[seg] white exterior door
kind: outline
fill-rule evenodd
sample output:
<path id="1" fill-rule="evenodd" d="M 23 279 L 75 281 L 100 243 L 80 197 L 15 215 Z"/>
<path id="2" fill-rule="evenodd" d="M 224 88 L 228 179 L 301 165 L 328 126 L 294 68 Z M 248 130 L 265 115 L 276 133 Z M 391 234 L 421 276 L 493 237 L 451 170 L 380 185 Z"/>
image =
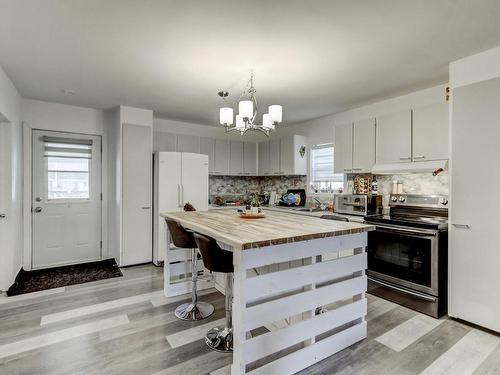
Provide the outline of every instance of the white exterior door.
<path id="1" fill-rule="evenodd" d="M 98 260 L 102 258 L 101 233 L 102 229 L 101 206 L 101 137 L 97 136 L 34 130 L 32 141 L 33 148 L 32 173 L 32 268 L 40 268 Z"/>

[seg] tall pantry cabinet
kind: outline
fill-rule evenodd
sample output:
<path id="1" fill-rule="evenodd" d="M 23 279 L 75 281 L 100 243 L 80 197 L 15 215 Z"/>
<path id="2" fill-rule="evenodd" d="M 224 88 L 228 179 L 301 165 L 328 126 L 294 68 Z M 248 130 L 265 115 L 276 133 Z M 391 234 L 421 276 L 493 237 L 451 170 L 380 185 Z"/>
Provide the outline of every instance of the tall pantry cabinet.
<path id="1" fill-rule="evenodd" d="M 108 247 L 110 251 L 110 256 L 115 258 L 120 266 L 124 266 L 152 262 L 152 160 L 153 140 L 152 136 L 153 114 L 151 110 L 120 106 L 113 115 L 112 120 L 106 130 L 106 134 L 108 146 L 108 171 L 110 176 L 108 186 L 109 205 L 108 216 Z"/>

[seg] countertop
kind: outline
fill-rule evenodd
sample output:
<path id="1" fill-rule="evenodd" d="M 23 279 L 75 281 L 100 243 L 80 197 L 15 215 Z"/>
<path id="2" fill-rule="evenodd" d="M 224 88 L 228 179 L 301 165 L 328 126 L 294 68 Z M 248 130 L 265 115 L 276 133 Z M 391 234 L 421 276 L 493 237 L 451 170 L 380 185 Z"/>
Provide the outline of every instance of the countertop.
<path id="1" fill-rule="evenodd" d="M 262 207 L 265 212 L 269 211 L 282 212 L 290 214 L 306 216 L 315 217 L 320 217 L 324 215 L 335 215 L 345 217 L 349 219 L 349 221 L 361 223 L 365 222 L 363 216 L 341 214 L 333 212 L 325 211 L 311 211 L 313 212 L 305 211 L 299 211 L 295 209 L 283 206 L 275 206 L 271 205 L 269 206 L 264 206 Z M 216 206 L 212 205 L 214 206 L 209 206 L 209 210 L 231 209 L 236 210 L 239 208 L 245 209 L 245 206 Z"/>
<path id="2" fill-rule="evenodd" d="M 162 217 L 171 218 L 186 228 L 212 237 L 221 242 L 231 246 L 237 250 L 242 250 L 321 238 L 347 235 L 375 230 L 374 226 L 357 223 L 326 220 L 314 217 L 309 217 L 298 215 L 291 215 L 286 212 L 278 212 L 274 210 L 266 210 L 266 217 L 259 219 L 241 219 L 235 209 L 216 209 L 205 211 L 160 213 Z"/>

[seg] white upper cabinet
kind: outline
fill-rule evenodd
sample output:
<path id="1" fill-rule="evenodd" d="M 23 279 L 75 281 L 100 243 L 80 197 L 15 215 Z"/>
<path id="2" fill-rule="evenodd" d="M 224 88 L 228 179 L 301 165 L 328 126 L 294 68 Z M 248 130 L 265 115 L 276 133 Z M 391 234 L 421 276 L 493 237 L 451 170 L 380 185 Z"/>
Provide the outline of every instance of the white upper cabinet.
<path id="1" fill-rule="evenodd" d="M 307 144 L 306 137 L 299 135 L 293 135 L 282 138 L 280 144 L 280 174 L 291 175 L 307 175 L 307 157 L 305 153 Z M 304 153 L 301 153 L 301 149 L 303 149 Z"/>
<path id="2" fill-rule="evenodd" d="M 280 159 L 281 155 L 281 144 L 280 139 L 273 139 L 269 141 L 269 165 L 270 171 L 269 169 L 270 174 L 275 174 L 273 175 L 281 174 L 280 167 L 281 163 Z"/>
<path id="3" fill-rule="evenodd" d="M 177 135 L 172 133 L 161 132 L 157 131 L 159 132 L 154 132 L 153 139 L 153 150 L 161 152 L 175 152 L 177 144 Z"/>
<path id="4" fill-rule="evenodd" d="M 334 151 L 334 173 L 351 173 L 353 166 L 353 127 L 352 122 L 348 124 L 338 125 L 334 127 L 335 136 Z"/>
<path id="5" fill-rule="evenodd" d="M 359 121 L 353 123 L 353 146 L 352 169 L 354 173 L 370 172 L 375 163 L 376 130 L 375 119 L 368 119 Z"/>
<path id="6" fill-rule="evenodd" d="M 378 116 L 376 119 L 377 128 L 376 145 L 376 162 L 380 164 L 411 162 L 411 110 L 405 110 L 399 112 Z"/>
<path id="7" fill-rule="evenodd" d="M 413 109 L 413 161 L 422 161 L 448 159 L 449 151 L 448 152 L 449 108 L 447 102 L 440 103 Z"/>
<path id="8" fill-rule="evenodd" d="M 213 173 L 214 172 L 215 144 L 215 139 L 203 137 L 201 138 L 200 139 L 200 154 L 204 154 L 208 156 L 209 162 L 209 173 Z"/>
<path id="9" fill-rule="evenodd" d="M 230 148 L 229 169 L 229 173 L 235 175 L 243 174 L 243 141 L 230 141 Z"/>
<path id="10" fill-rule="evenodd" d="M 243 151 L 243 173 L 246 175 L 256 175 L 257 171 L 257 144 L 253 142 L 244 142 Z"/>
<path id="11" fill-rule="evenodd" d="M 186 135 L 181 134 L 177 135 L 177 147 L 176 151 L 178 152 L 199 153 L 200 153 L 200 137 L 191 135 Z"/>
<path id="12" fill-rule="evenodd" d="M 269 141 L 261 141 L 263 142 L 259 142 L 258 149 L 258 174 L 261 176 L 268 175 L 271 173 L 270 170 L 270 152 Z"/>
<path id="13" fill-rule="evenodd" d="M 214 172 L 212 173 L 219 174 L 229 174 L 229 144 L 227 140 L 215 139 L 214 160 Z"/>

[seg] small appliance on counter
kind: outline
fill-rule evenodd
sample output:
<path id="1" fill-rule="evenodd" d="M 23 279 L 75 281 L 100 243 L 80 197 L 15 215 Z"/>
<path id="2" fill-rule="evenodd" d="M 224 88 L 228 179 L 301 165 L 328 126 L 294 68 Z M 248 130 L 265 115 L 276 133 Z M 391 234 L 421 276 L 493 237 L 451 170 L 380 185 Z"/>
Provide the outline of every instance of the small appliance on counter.
<path id="1" fill-rule="evenodd" d="M 291 207 L 298 206 L 305 206 L 306 200 L 306 194 L 305 189 L 288 189 L 286 193 L 282 196 L 278 202 L 278 205 L 281 206 Z"/>
<path id="2" fill-rule="evenodd" d="M 338 213 L 352 215 L 365 216 L 379 214 L 382 212 L 382 195 L 370 195 L 348 194 L 340 194 L 334 196 L 334 201 L 335 213 Z"/>

